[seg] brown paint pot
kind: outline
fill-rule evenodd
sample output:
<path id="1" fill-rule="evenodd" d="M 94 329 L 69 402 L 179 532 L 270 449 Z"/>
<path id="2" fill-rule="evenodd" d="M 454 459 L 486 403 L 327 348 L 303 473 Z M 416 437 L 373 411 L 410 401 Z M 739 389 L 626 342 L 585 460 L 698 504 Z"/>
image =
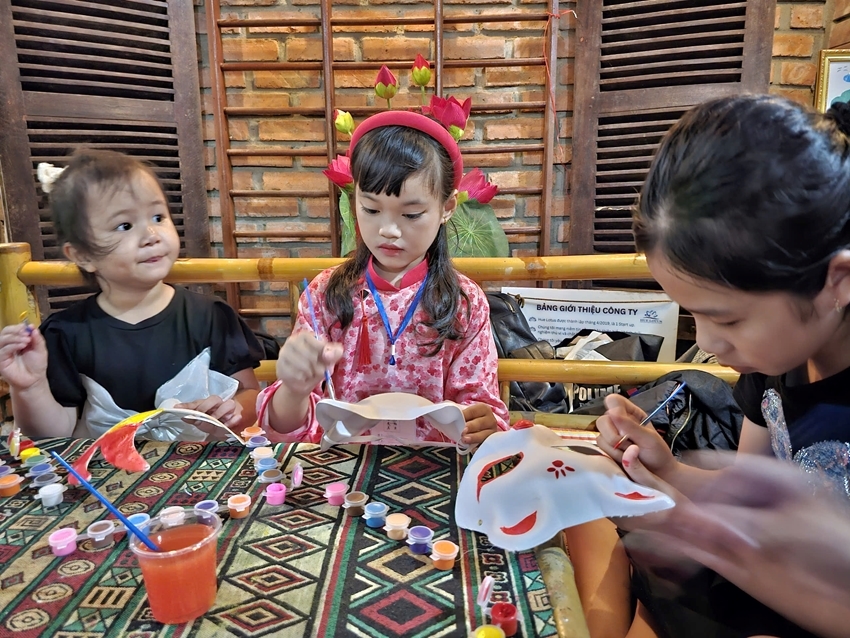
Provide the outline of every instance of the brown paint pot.
<path id="1" fill-rule="evenodd" d="M 353 517 L 358 517 L 364 515 L 364 508 L 369 498 L 369 496 L 362 492 L 354 491 L 345 495 L 343 508 L 345 508 L 348 516 Z"/>
<path id="2" fill-rule="evenodd" d="M 237 494 L 228 498 L 227 505 L 230 513 L 230 517 L 234 519 L 239 519 L 247 517 L 250 511 L 251 499 L 249 495 L 245 494 Z"/>

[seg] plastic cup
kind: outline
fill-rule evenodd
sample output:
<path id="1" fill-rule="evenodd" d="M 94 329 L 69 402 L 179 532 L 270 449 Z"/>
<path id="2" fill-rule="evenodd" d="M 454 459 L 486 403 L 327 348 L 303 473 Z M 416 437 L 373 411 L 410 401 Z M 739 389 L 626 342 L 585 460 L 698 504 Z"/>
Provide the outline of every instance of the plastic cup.
<path id="1" fill-rule="evenodd" d="M 38 465 L 47 463 L 49 457 L 37 453 L 32 455 L 28 456 L 24 459 L 23 464 L 26 467 L 31 468 Z"/>
<path id="2" fill-rule="evenodd" d="M 302 483 L 303 479 L 303 468 L 300 463 L 296 462 L 293 466 L 291 472 L 290 487 L 295 488 L 299 487 Z"/>
<path id="3" fill-rule="evenodd" d="M 264 471 L 260 474 L 258 479 L 260 483 L 280 483 L 284 478 L 284 474 L 281 470 L 277 469 L 269 469 Z"/>
<path id="4" fill-rule="evenodd" d="M 492 607 L 490 611 L 491 618 L 491 622 L 501 628 L 505 634 L 506 638 L 510 638 L 516 634 L 518 628 L 517 613 L 517 609 L 515 605 L 505 602 L 497 602 Z"/>
<path id="5" fill-rule="evenodd" d="M 251 456 L 255 462 L 263 458 L 272 458 L 274 455 L 274 450 L 270 447 L 257 447 L 251 450 Z"/>
<path id="6" fill-rule="evenodd" d="M 133 514 L 127 517 L 129 521 L 142 531 L 148 526 L 151 519 L 150 514 L 142 512 L 140 513 Z"/>
<path id="7" fill-rule="evenodd" d="M 0 477 L 13 473 L 13 472 L 12 468 L 6 465 L 2 465 L 1 467 L 0 465 Z"/>
<path id="8" fill-rule="evenodd" d="M 363 517 L 368 527 L 373 528 L 379 528 L 384 526 L 386 522 L 386 518 L 389 507 L 383 503 L 373 502 L 365 505 Z"/>
<path id="9" fill-rule="evenodd" d="M 266 488 L 265 493 L 268 505 L 281 505 L 285 503 L 286 491 L 286 486 L 281 483 L 272 483 Z"/>
<path id="10" fill-rule="evenodd" d="M 6 497 L 13 496 L 21 491 L 20 483 L 24 480 L 20 475 L 8 474 L 7 475 L 0 477 L 0 497 Z"/>
<path id="11" fill-rule="evenodd" d="M 452 541 L 444 540 L 434 542 L 431 557 L 434 567 L 439 570 L 448 571 L 452 570 L 454 566 L 456 558 L 459 552 L 459 546 Z"/>
<path id="12" fill-rule="evenodd" d="M 358 517 L 364 515 L 364 507 L 369 498 L 367 494 L 357 491 L 348 493 L 344 497 L 344 507 L 348 516 L 351 517 Z"/>
<path id="13" fill-rule="evenodd" d="M 243 429 L 241 433 L 241 437 L 246 441 L 250 440 L 252 437 L 264 435 L 264 430 L 258 426 L 250 426 L 250 427 Z"/>
<path id="14" fill-rule="evenodd" d="M 48 539 L 48 543 L 54 555 L 59 556 L 66 556 L 76 551 L 77 547 L 76 541 L 77 537 L 76 531 L 72 528 L 62 528 L 49 535 Z"/>
<path id="15" fill-rule="evenodd" d="M 55 507 L 63 502 L 65 487 L 57 483 L 53 483 L 39 488 L 38 497 L 42 503 L 42 507 Z"/>
<path id="16" fill-rule="evenodd" d="M 269 439 L 263 436 L 252 436 L 247 440 L 246 445 L 249 448 L 257 449 L 266 446 L 270 443 Z"/>
<path id="17" fill-rule="evenodd" d="M 474 630 L 472 634 L 470 634 L 470 638 L 506 638 L 505 632 L 499 626 L 487 624 L 489 625 L 483 625 Z"/>
<path id="18" fill-rule="evenodd" d="M 36 488 L 40 488 L 44 486 L 53 484 L 58 482 L 62 479 L 54 472 L 47 472 L 49 473 L 42 474 L 34 478 L 32 482 L 32 486 Z"/>
<path id="19" fill-rule="evenodd" d="M 409 529 L 408 534 L 407 542 L 413 554 L 427 554 L 431 549 L 431 543 L 434 533 L 430 528 L 423 526 L 415 526 Z"/>
<path id="20" fill-rule="evenodd" d="M 185 509 L 181 506 L 171 506 L 162 510 L 159 514 L 160 522 L 166 527 L 173 527 L 181 525 L 184 521 L 187 513 Z"/>
<path id="21" fill-rule="evenodd" d="M 324 497 L 327 498 L 329 504 L 333 506 L 341 506 L 344 502 L 344 496 L 349 488 L 345 483 L 337 482 L 335 483 L 331 483 L 326 486 Z"/>
<path id="22" fill-rule="evenodd" d="M 410 517 L 404 514 L 398 513 L 387 515 L 384 529 L 387 533 L 387 537 L 392 540 L 403 540 L 407 537 L 408 531 L 408 527 L 411 521 Z"/>
<path id="23" fill-rule="evenodd" d="M 110 546 L 113 542 L 113 536 L 116 530 L 115 522 L 108 520 L 103 520 L 90 524 L 87 529 L 86 533 L 95 549 L 103 549 Z"/>
<path id="24" fill-rule="evenodd" d="M 272 457 L 262 458 L 256 460 L 254 465 L 258 475 L 267 470 L 277 469 L 278 465 L 278 461 Z"/>
<path id="25" fill-rule="evenodd" d="M 204 500 L 197 503 L 193 506 L 194 513 L 210 513 L 217 514 L 220 509 L 220 505 L 217 500 L 210 499 Z"/>
<path id="26" fill-rule="evenodd" d="M 247 517 L 250 511 L 251 499 L 249 495 L 245 494 L 237 494 L 228 498 L 227 505 L 230 513 L 230 517 L 234 519 L 239 519 Z"/>
<path id="27" fill-rule="evenodd" d="M 30 467 L 29 471 L 26 476 L 29 477 L 36 477 L 44 474 L 53 472 L 54 470 L 53 466 L 48 463 L 40 463 Z"/>
<path id="28" fill-rule="evenodd" d="M 190 622 L 207 612 L 214 603 L 217 591 L 216 568 L 216 540 L 221 529 L 221 521 L 215 513 L 188 511 L 180 525 L 165 526 L 158 516 L 150 520 L 147 531 L 149 537 L 162 551 L 154 552 L 147 548 L 135 535 L 131 535 L 129 543 L 140 564 L 152 614 L 157 621 L 166 624 L 180 624 Z"/>
<path id="29" fill-rule="evenodd" d="M 40 448 L 35 447 L 30 447 L 21 450 L 19 454 L 20 461 L 25 461 L 29 458 L 41 454 Z M 36 462 L 43 462 L 46 458 L 45 458 Z"/>

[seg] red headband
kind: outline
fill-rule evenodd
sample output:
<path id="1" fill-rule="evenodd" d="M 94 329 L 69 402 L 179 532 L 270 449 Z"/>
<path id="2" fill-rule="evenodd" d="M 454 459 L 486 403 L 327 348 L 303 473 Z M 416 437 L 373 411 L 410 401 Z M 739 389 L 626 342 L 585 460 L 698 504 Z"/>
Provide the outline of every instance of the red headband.
<path id="1" fill-rule="evenodd" d="M 407 111 L 391 110 L 381 112 L 368 118 L 357 126 L 351 137 L 348 155 L 351 157 L 356 144 L 365 133 L 384 126 L 401 126 L 418 130 L 428 135 L 437 141 L 446 149 L 452 162 L 454 170 L 453 188 L 457 189 L 463 176 L 463 161 L 457 143 L 448 131 L 438 122 L 418 113 Z"/>

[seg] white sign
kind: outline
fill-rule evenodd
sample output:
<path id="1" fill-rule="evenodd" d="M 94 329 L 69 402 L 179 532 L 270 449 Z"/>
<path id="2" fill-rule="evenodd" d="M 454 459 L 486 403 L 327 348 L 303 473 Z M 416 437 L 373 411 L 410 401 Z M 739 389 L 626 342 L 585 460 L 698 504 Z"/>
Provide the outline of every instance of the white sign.
<path id="1" fill-rule="evenodd" d="M 522 297 L 524 304 L 522 311 L 534 335 L 541 340 L 547 340 L 555 346 L 565 339 L 573 337 L 584 328 L 604 332 L 624 332 L 655 335 L 664 337 L 658 360 L 662 362 L 673 362 L 675 358 L 679 308 L 666 294 L 659 292 L 631 292 L 607 290 L 560 289 L 503 287 L 501 292 Z"/>

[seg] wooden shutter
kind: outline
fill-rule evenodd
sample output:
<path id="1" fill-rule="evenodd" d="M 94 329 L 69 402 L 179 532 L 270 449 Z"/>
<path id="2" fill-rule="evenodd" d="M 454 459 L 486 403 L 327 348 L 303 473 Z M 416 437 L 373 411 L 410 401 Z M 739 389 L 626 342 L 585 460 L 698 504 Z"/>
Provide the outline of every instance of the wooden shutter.
<path id="1" fill-rule="evenodd" d="M 631 210 L 663 133 L 691 106 L 712 98 L 744 92 L 764 92 L 768 89 L 775 0 L 637 0 L 590 0 L 578 4 L 572 186 L 572 213 L 569 251 L 573 254 L 632 252 Z"/>
<path id="2" fill-rule="evenodd" d="M 200 98 L 192 2 L 155 0 L 0 0 L 0 153 L 0 162 L 6 194 L 9 239 L 31 243 L 34 258 L 61 258 L 44 196 L 35 177 L 36 164 L 43 161 L 62 165 L 76 148 L 82 146 L 123 151 L 151 164 L 165 187 L 184 255 L 208 257 L 209 245 L 201 131 Z M 50 297 L 50 309 L 62 308 L 77 291 L 65 289 Z"/>

